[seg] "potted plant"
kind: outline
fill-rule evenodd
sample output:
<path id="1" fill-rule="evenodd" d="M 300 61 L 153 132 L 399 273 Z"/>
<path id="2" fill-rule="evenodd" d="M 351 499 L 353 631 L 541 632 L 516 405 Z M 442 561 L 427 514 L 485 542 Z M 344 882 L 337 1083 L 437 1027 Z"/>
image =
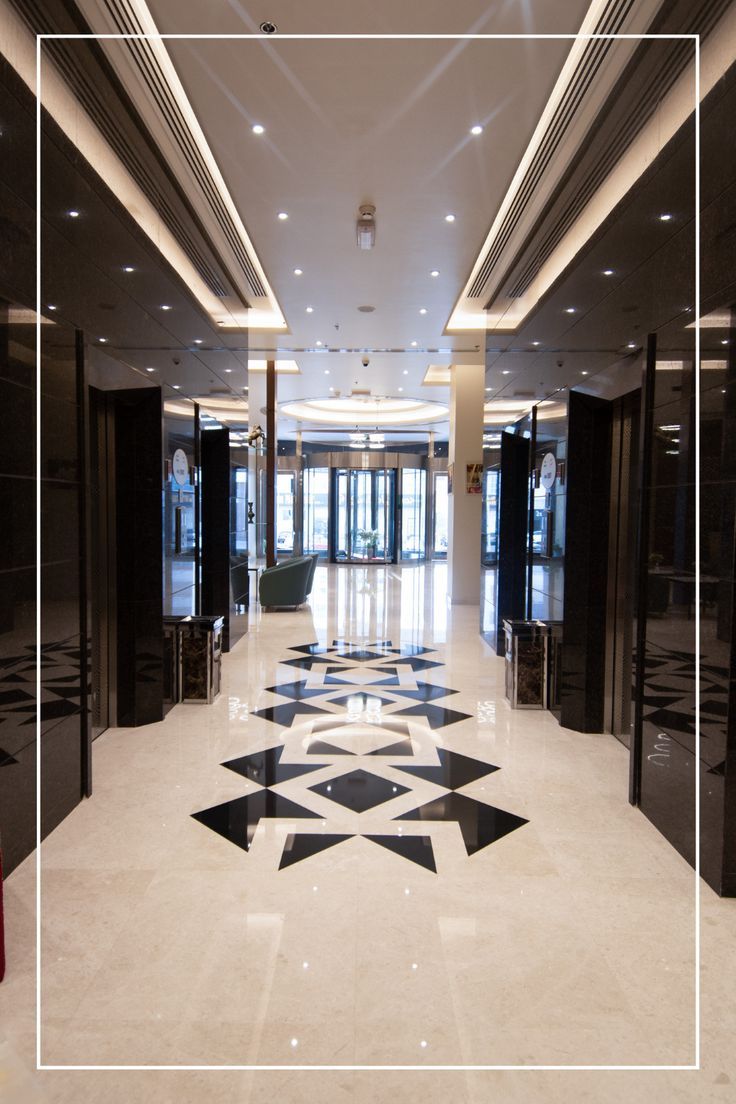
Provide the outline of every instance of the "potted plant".
<path id="1" fill-rule="evenodd" d="M 364 544 L 367 558 L 375 558 L 380 534 L 378 530 L 372 529 L 359 529 L 357 532 L 358 539 Z"/>

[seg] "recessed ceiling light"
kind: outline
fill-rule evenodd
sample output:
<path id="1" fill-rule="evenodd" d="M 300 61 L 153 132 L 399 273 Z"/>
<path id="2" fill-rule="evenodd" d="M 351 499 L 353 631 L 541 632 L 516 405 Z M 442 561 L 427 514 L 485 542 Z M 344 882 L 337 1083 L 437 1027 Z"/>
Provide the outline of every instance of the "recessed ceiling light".
<path id="1" fill-rule="evenodd" d="M 325 375 L 329 375 L 330 374 L 330 370 L 329 369 L 325 369 L 324 372 Z"/>
<path id="2" fill-rule="evenodd" d="M 257 123 L 252 126 L 252 132 L 257 135 L 262 135 L 265 131 L 265 127 L 262 125 Z"/>
<path id="3" fill-rule="evenodd" d="M 151 373 L 153 373 L 156 369 L 153 367 L 147 367 L 146 370 L 146 372 Z"/>
<path id="4" fill-rule="evenodd" d="M 627 344 L 627 348 L 630 349 L 635 349 L 636 347 L 636 343 L 632 342 L 631 342 Z"/>
<path id="5" fill-rule="evenodd" d="M 669 221 L 673 218 L 671 213 L 663 213 L 659 215 L 659 220 L 664 222 Z"/>
<path id="6" fill-rule="evenodd" d="M 160 305 L 160 309 L 164 311 L 168 311 L 172 309 L 171 305 L 165 304 Z"/>
<path id="7" fill-rule="evenodd" d="M 574 307 L 568 307 L 565 312 L 569 314 L 572 314 L 576 312 L 576 308 Z"/>
<path id="8" fill-rule="evenodd" d="M 192 343 L 196 345 L 200 345 L 204 342 L 203 341 L 202 339 L 194 339 Z"/>
<path id="9" fill-rule="evenodd" d="M 474 124 L 470 129 L 470 133 L 475 136 L 480 135 L 483 131 L 483 127 L 479 124 Z"/>
<path id="10" fill-rule="evenodd" d="M 108 339 L 105 337 L 99 337 L 98 340 L 101 343 L 107 343 Z"/>
<path id="11" fill-rule="evenodd" d="M 581 375 L 586 376 L 589 374 L 588 370 L 581 370 Z"/>
<path id="12" fill-rule="evenodd" d="M 288 213 L 282 211 L 277 214 L 277 218 L 282 221 L 284 221 L 288 219 Z"/>
<path id="13" fill-rule="evenodd" d="M 57 310 L 57 306 L 53 304 L 48 304 L 46 308 L 50 311 L 55 311 Z"/>
<path id="14" fill-rule="evenodd" d="M 445 217 L 445 221 L 449 223 L 451 223 L 455 221 L 455 215 L 453 214 L 447 214 Z"/>
<path id="15" fill-rule="evenodd" d="M 416 347 L 418 343 L 415 340 L 410 343 L 411 345 L 411 347 Z"/>
<path id="16" fill-rule="evenodd" d="M 228 374 L 232 373 L 233 370 L 230 368 L 226 368 L 225 367 L 224 372 Z"/>
<path id="17" fill-rule="evenodd" d="M 323 342 L 319 340 L 316 343 L 316 347 L 321 347 L 323 346 Z"/>
<path id="18" fill-rule="evenodd" d="M 488 392 L 492 391 L 492 387 L 487 387 L 486 386 L 485 391 Z"/>
<path id="19" fill-rule="evenodd" d="M 399 392 L 403 392 L 404 388 L 400 386 L 398 389 Z"/>
<path id="20" fill-rule="evenodd" d="M 330 392 L 334 392 L 334 387 L 332 386 L 330 386 L 329 389 Z"/>
<path id="21" fill-rule="evenodd" d="M 128 265 L 124 266 L 123 267 L 123 271 L 126 273 L 133 273 L 135 270 L 134 266 Z"/>
<path id="22" fill-rule="evenodd" d="M 540 341 L 539 341 L 536 340 L 531 342 L 532 346 L 537 347 L 541 344 Z"/>
<path id="23" fill-rule="evenodd" d="M 300 268 L 296 268 L 293 270 L 295 276 L 300 276 L 303 274 L 303 270 Z"/>
<path id="24" fill-rule="evenodd" d="M 424 307 L 419 310 L 420 315 L 426 315 L 427 313 L 427 308 L 424 308 Z"/>
<path id="25" fill-rule="evenodd" d="M 79 211 L 75 209 L 72 209 L 68 211 L 67 212 L 68 217 L 73 218 L 78 218 L 80 213 L 79 212 Z"/>
<path id="26" fill-rule="evenodd" d="M 727 339 L 723 339 L 721 342 L 721 344 L 725 346 L 729 344 L 729 340 Z"/>
<path id="27" fill-rule="evenodd" d="M 440 276 L 439 270 L 434 270 L 430 271 L 430 276 L 434 278 L 436 278 Z"/>
<path id="28" fill-rule="evenodd" d="M 182 385 L 172 385 L 172 388 L 176 390 L 179 390 L 181 386 Z"/>
<path id="29" fill-rule="evenodd" d="M 605 276 L 609 277 L 615 275 L 614 270 L 610 269 L 605 269 L 602 274 Z"/>
<path id="30" fill-rule="evenodd" d="M 408 375 L 408 369 L 404 369 L 403 371 L 403 375 Z"/>
<path id="31" fill-rule="evenodd" d="M 307 306 L 305 309 L 306 313 L 313 313 L 314 309 L 312 306 Z"/>
<path id="32" fill-rule="evenodd" d="M 511 370 L 507 369 L 502 370 L 502 375 L 506 375 L 510 374 Z"/>

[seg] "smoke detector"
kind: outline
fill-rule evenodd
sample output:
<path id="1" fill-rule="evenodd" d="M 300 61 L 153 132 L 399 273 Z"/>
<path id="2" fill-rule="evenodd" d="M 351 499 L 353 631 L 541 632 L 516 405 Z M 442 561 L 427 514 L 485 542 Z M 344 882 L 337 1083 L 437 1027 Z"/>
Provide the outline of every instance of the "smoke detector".
<path id="1" fill-rule="evenodd" d="M 359 209 L 359 215 L 356 226 L 358 247 L 363 250 L 368 250 L 373 248 L 375 244 L 376 229 L 375 226 L 375 216 L 376 208 L 372 205 L 362 205 Z"/>

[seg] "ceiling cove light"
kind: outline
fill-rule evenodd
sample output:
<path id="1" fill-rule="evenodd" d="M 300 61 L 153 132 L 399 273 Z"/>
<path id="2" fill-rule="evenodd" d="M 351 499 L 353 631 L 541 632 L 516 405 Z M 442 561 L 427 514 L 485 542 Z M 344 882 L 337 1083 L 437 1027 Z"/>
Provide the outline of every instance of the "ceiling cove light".
<path id="1" fill-rule="evenodd" d="M 480 135 L 483 131 L 483 127 L 479 124 L 474 124 L 470 129 L 470 134 L 474 136 Z"/>
<path id="2" fill-rule="evenodd" d="M 265 133 L 265 127 L 258 123 L 252 125 L 252 130 L 253 134 L 257 135 L 261 135 Z"/>
<path id="3" fill-rule="evenodd" d="M 277 214 L 277 218 L 282 221 L 284 221 L 288 219 L 288 213 L 282 211 Z"/>
<path id="4" fill-rule="evenodd" d="M 359 214 L 356 225 L 357 245 L 362 250 L 370 250 L 375 246 L 376 234 L 375 214 L 376 210 L 375 206 L 368 204 L 359 206 Z"/>

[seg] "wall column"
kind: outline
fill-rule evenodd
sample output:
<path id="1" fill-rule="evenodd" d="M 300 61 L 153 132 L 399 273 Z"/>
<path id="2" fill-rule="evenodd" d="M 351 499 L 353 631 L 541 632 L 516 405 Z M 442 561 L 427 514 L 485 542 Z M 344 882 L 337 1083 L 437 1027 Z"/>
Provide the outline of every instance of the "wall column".
<path id="1" fill-rule="evenodd" d="M 452 369 L 450 413 L 449 465 L 452 472 L 452 493 L 449 500 L 448 581 L 448 593 L 452 604 L 480 604 L 480 575 L 482 479 L 485 369 L 482 364 L 471 365 L 454 365 Z M 467 484 L 467 465 L 477 465 L 477 494 L 470 490 Z"/>

